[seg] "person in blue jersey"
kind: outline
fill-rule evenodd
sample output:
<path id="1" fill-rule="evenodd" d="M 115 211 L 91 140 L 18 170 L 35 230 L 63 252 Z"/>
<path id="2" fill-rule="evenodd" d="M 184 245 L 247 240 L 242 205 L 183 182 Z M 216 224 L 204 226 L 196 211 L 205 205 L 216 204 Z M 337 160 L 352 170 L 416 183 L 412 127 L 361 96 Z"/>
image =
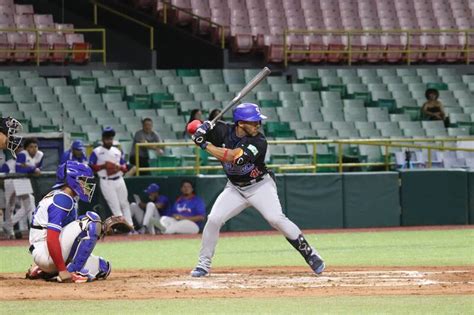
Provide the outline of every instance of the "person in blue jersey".
<path id="1" fill-rule="evenodd" d="M 161 216 L 167 216 L 170 206 L 169 201 L 167 196 L 160 194 L 160 186 L 155 183 L 151 183 L 144 191 L 147 195 L 147 200 L 143 201 L 140 199 L 138 195 L 134 195 L 135 201 L 131 203 L 130 207 L 131 209 L 132 215 L 139 224 L 143 227 L 140 229 L 140 233 L 156 234 L 155 227 L 155 222 L 159 220 Z"/>
<path id="2" fill-rule="evenodd" d="M 32 216 L 29 240 L 30 245 L 29 250 L 33 258 L 34 263 L 27 271 L 26 278 L 34 280 L 42 278 L 50 280 L 54 279 L 60 282 L 71 282 L 80 283 L 107 278 L 111 270 L 111 266 L 109 262 L 102 258 L 91 254 L 103 231 L 102 221 L 97 213 L 89 211 L 83 216 L 77 217 L 77 199 L 87 202 L 91 202 L 96 185 L 93 171 L 89 166 L 73 161 L 69 161 L 59 166 L 56 173 L 57 183 L 53 186 L 53 190 L 40 201 Z"/>
<path id="3" fill-rule="evenodd" d="M 195 195 L 193 183 L 187 180 L 182 180 L 180 188 L 181 194 L 177 199 L 167 215 L 161 217 L 158 222 L 155 222 L 155 226 L 158 227 L 163 234 L 197 234 L 203 226 L 206 215 L 206 210 L 204 202 L 201 198 Z"/>
<path id="4" fill-rule="evenodd" d="M 29 138 L 25 140 L 23 145 L 24 149 L 17 154 L 16 165 L 16 172 L 21 173 L 35 175 L 40 175 L 44 156 L 43 152 L 38 149 L 38 140 L 35 138 Z"/>
<path id="5" fill-rule="evenodd" d="M 62 156 L 60 162 L 60 164 L 62 164 L 69 160 L 77 161 L 78 162 L 84 164 L 88 164 L 88 161 L 87 156 L 85 152 L 85 148 L 83 142 L 80 140 L 74 140 L 71 145 L 70 149 L 65 151 Z"/>

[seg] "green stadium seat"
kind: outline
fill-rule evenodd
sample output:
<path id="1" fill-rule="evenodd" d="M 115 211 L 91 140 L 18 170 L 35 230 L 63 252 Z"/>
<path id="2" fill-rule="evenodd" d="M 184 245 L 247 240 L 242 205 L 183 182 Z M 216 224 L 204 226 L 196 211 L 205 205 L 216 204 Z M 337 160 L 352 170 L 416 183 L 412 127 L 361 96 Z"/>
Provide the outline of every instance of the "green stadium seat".
<path id="1" fill-rule="evenodd" d="M 303 107 L 303 102 L 300 100 L 282 100 L 281 103 L 282 107 Z M 320 104 L 319 108 L 321 106 Z"/>
<path id="2" fill-rule="evenodd" d="M 410 121 L 411 119 L 409 115 L 404 113 L 402 114 L 390 114 L 390 121 L 395 122 L 406 121 Z"/>
<path id="3" fill-rule="evenodd" d="M 143 95 L 148 94 L 147 89 L 145 86 L 141 85 L 128 85 L 125 87 L 126 95 L 129 97 L 136 95 Z"/>
<path id="4" fill-rule="evenodd" d="M 304 69 L 298 68 L 297 71 L 297 78 L 301 80 L 303 80 L 306 78 L 317 78 L 319 77 L 318 72 L 316 69 Z"/>
<path id="5" fill-rule="evenodd" d="M 278 92 L 270 91 L 260 91 L 256 93 L 257 95 L 257 99 L 260 100 L 278 100 L 279 98 Z"/>
<path id="6" fill-rule="evenodd" d="M 266 116 L 267 116 L 267 121 L 279 121 L 279 117 L 277 112 L 275 108 L 269 107 L 264 107 L 262 108 L 261 109 L 261 113 Z"/>
<path id="7" fill-rule="evenodd" d="M 469 114 L 466 114 L 462 113 L 464 114 L 451 114 L 450 117 L 450 122 L 454 124 L 460 123 L 471 122 L 471 118 Z"/>
<path id="8" fill-rule="evenodd" d="M 315 122 L 319 122 L 323 121 L 323 117 L 321 113 L 320 114 L 320 109 L 316 107 L 308 107 L 304 106 L 306 107 L 300 107 L 299 109 L 301 120 L 304 122 L 310 122 L 314 121 Z"/>
<path id="9" fill-rule="evenodd" d="M 217 109 L 221 109 L 222 107 L 221 102 L 214 100 L 210 101 L 205 101 L 201 102 L 202 110 L 209 112 L 217 108 Z"/>
<path id="10" fill-rule="evenodd" d="M 339 137 L 337 130 L 332 129 L 328 130 L 327 130 L 321 129 L 323 130 L 316 130 L 317 136 L 320 138 L 335 139 Z"/>
<path id="11" fill-rule="evenodd" d="M 418 76 L 418 75 L 415 68 L 410 67 L 408 68 L 397 68 L 396 70 L 396 74 L 401 77 L 407 77 Z"/>
<path id="12" fill-rule="evenodd" d="M 359 134 L 361 138 L 380 138 L 382 135 L 380 131 L 376 129 L 370 128 L 360 128 L 362 129 L 358 129 Z"/>
<path id="13" fill-rule="evenodd" d="M 273 85 L 276 84 L 287 84 L 287 81 L 285 77 L 283 76 L 270 76 L 265 80 L 267 80 L 267 84 Z"/>
<path id="14" fill-rule="evenodd" d="M 18 71 L 14 71 L 10 70 L 11 71 L 0 71 L 0 79 L 6 79 L 15 78 L 19 78 L 19 74 Z"/>
<path id="15" fill-rule="evenodd" d="M 73 86 L 56 86 L 52 89 L 54 90 L 54 94 L 60 95 L 65 94 L 76 94 L 76 92 Z"/>
<path id="16" fill-rule="evenodd" d="M 298 108 L 290 108 L 278 107 L 280 108 L 276 108 L 279 118 L 280 121 L 288 122 L 297 121 L 301 121 L 301 120 Z"/>
<path id="17" fill-rule="evenodd" d="M 32 87 L 41 86 L 47 86 L 47 80 L 46 82 L 45 78 L 40 77 L 37 77 L 35 78 L 26 78 L 25 81 L 26 86 Z M 5 79 L 4 82 L 5 84 Z"/>
<path id="18" fill-rule="evenodd" d="M 199 102 L 204 101 L 210 101 L 214 99 L 213 94 L 209 92 L 196 92 L 198 93 L 194 93 L 194 100 Z M 176 99 L 176 94 L 175 97 Z"/>
<path id="19" fill-rule="evenodd" d="M 312 91 L 311 85 L 306 83 L 293 83 L 292 86 L 293 91 L 296 92 L 307 92 Z"/>
<path id="20" fill-rule="evenodd" d="M 72 95 L 66 94 L 62 95 L 57 95 L 57 98 L 59 102 L 64 103 L 75 103 L 80 104 L 81 102 L 81 100 L 79 96 L 75 94 L 70 94 Z M 38 102 L 56 102 L 55 98 L 51 98 L 50 100 L 47 100 L 47 98 L 40 100 L 39 97 L 41 95 L 37 95 L 37 98 Z"/>
<path id="21" fill-rule="evenodd" d="M 75 90 L 76 94 L 81 95 L 91 94 L 95 94 L 96 92 L 96 90 L 94 86 L 86 85 L 77 85 L 79 86 L 75 86 Z"/>
<path id="22" fill-rule="evenodd" d="M 397 76 L 385 76 L 381 78 L 383 83 L 388 85 L 389 84 L 401 84 L 402 82 L 401 78 Z"/>
<path id="23" fill-rule="evenodd" d="M 190 84 L 188 87 L 189 92 L 193 93 L 208 92 L 209 92 L 209 86 L 204 84 Z"/>
<path id="24" fill-rule="evenodd" d="M 47 112 L 60 111 L 62 112 L 63 110 L 62 105 L 59 103 L 41 103 L 40 106 L 41 110 Z"/>
<path id="25" fill-rule="evenodd" d="M 359 132 L 358 130 L 354 129 L 338 129 L 337 132 L 338 136 L 342 138 L 358 138 L 360 137 Z"/>
<path id="26" fill-rule="evenodd" d="M 367 120 L 370 121 L 378 122 L 379 121 L 389 121 L 389 117 L 388 110 L 387 108 L 367 108 Z"/>
<path id="27" fill-rule="evenodd" d="M 113 86 L 120 86 L 120 82 L 119 82 L 118 78 L 110 77 L 99 77 L 97 81 L 98 87 L 101 89 L 105 89 L 106 87 Z"/>
<path id="28" fill-rule="evenodd" d="M 225 83 L 230 84 L 244 84 L 246 80 L 245 79 L 244 71 L 240 69 L 223 69 L 222 73 Z"/>
<path id="29" fill-rule="evenodd" d="M 14 112 L 18 111 L 18 107 L 16 103 L 0 103 L 0 111 L 3 115 L 5 117 L 4 113 L 7 112 Z"/>
<path id="30" fill-rule="evenodd" d="M 289 121 L 289 125 L 291 129 L 296 131 L 299 130 L 310 130 L 311 128 L 311 126 L 310 122 L 294 121 Z"/>
<path id="31" fill-rule="evenodd" d="M 47 78 L 47 85 L 51 87 L 66 86 L 67 86 L 67 82 L 65 78 Z M 28 82 L 28 79 L 27 80 Z"/>
<path id="32" fill-rule="evenodd" d="M 285 91 L 281 91 L 279 92 L 278 93 L 279 99 L 283 101 L 286 100 L 300 100 L 300 94 L 299 92 Z"/>
<path id="33" fill-rule="evenodd" d="M 446 76 L 442 76 L 441 78 L 443 82 L 443 83 L 448 84 L 448 88 L 450 83 L 451 84 L 463 83 L 461 75 L 448 75 Z"/>
<path id="34" fill-rule="evenodd" d="M 314 121 L 310 123 L 312 129 L 317 131 L 322 130 L 332 130 L 332 127 L 331 122 L 327 121 Z"/>
<path id="35" fill-rule="evenodd" d="M 73 110 L 69 110 L 67 111 L 68 117 L 73 119 L 82 118 L 86 118 L 90 119 L 92 118 L 89 112 L 84 109 L 75 110 L 75 109 Z"/>
<path id="36" fill-rule="evenodd" d="M 425 131 L 424 130 L 420 128 L 421 129 L 402 129 L 404 136 L 411 137 L 425 137 L 426 135 Z"/>
<path id="37" fill-rule="evenodd" d="M 34 95 L 52 95 L 54 94 L 53 89 L 52 87 L 44 86 L 36 86 L 38 87 L 33 87 L 31 88 Z"/>
<path id="38" fill-rule="evenodd" d="M 111 114 L 110 113 L 105 107 L 103 108 L 96 108 L 92 109 L 89 111 L 92 118 L 103 117 Z M 87 111 L 87 106 L 86 109 Z"/>
<path id="39" fill-rule="evenodd" d="M 383 160 L 383 156 L 382 154 L 381 147 L 377 146 L 365 145 L 360 145 L 358 149 L 359 149 L 360 155 L 366 157 L 366 161 L 370 163 L 377 162 L 382 162 Z"/>
<path id="40" fill-rule="evenodd" d="M 348 76 L 346 77 L 341 77 L 342 84 L 346 85 L 353 84 L 362 84 L 362 79 L 356 76 Z"/>
<path id="41" fill-rule="evenodd" d="M 51 103 L 55 103 L 59 101 L 58 96 L 50 94 L 37 94 L 36 97 L 36 101 L 41 103 L 45 103 L 47 102 Z"/>
<path id="42" fill-rule="evenodd" d="M 448 135 L 451 136 L 468 136 L 470 135 L 470 131 L 469 128 L 463 127 L 458 127 L 456 128 L 447 128 Z"/>
<path id="43" fill-rule="evenodd" d="M 16 77 L 14 78 L 4 78 L 3 81 L 3 86 L 10 87 L 15 87 L 26 86 L 25 79 L 16 78 Z"/>
<path id="44" fill-rule="evenodd" d="M 112 70 L 112 76 L 117 78 L 121 78 L 132 77 L 134 76 L 133 72 L 130 70 Z"/>
<path id="45" fill-rule="evenodd" d="M 186 77 L 181 77 L 183 85 L 188 85 L 188 86 L 192 84 L 202 84 L 202 81 L 200 77 L 198 76 L 190 76 Z"/>
<path id="46" fill-rule="evenodd" d="M 154 69 L 155 76 L 163 78 L 164 77 L 175 77 L 176 75 L 176 71 L 174 70 L 166 70 L 156 69 L 155 71 Z"/>
<path id="47" fill-rule="evenodd" d="M 92 77 L 97 78 L 113 77 L 112 71 L 110 70 L 92 70 L 91 73 Z"/>
<path id="48" fill-rule="evenodd" d="M 157 85 L 159 86 L 162 85 L 162 81 L 161 78 L 152 76 L 153 77 L 143 77 L 139 79 L 140 83 L 141 84 L 146 86 Z"/>
<path id="49" fill-rule="evenodd" d="M 372 122 L 364 121 L 355 121 L 354 124 L 356 129 L 376 129 L 376 127 L 375 123 L 371 121 Z"/>
<path id="50" fill-rule="evenodd" d="M 200 73 L 198 69 L 176 69 L 176 75 L 180 77 L 199 77 L 200 75 Z"/>
<path id="51" fill-rule="evenodd" d="M 344 111 L 344 117 L 346 121 L 356 122 L 357 121 L 366 121 L 367 119 L 367 112 L 365 108 L 357 108 L 353 107 L 355 108 L 345 108 Z"/>
<path id="52" fill-rule="evenodd" d="M 38 127 L 46 125 L 47 126 L 52 125 L 52 123 L 51 119 L 46 117 L 41 117 L 33 116 L 31 117 L 30 118 L 32 127 Z"/>
<path id="53" fill-rule="evenodd" d="M 93 123 L 95 119 L 94 119 L 90 117 L 73 117 L 69 116 L 74 119 L 73 120 L 75 124 L 80 126 L 89 124 Z"/>
<path id="54" fill-rule="evenodd" d="M 271 91 L 282 92 L 293 92 L 293 89 L 292 84 L 284 83 L 280 84 L 270 84 Z"/>
<path id="55" fill-rule="evenodd" d="M 12 96 L 13 101 L 17 102 L 18 103 L 22 102 L 25 103 L 32 103 L 36 102 L 36 99 L 34 95 L 32 94 L 17 94 Z"/>
<path id="56" fill-rule="evenodd" d="M 213 93 L 222 92 L 228 92 L 227 84 L 221 83 L 217 83 L 215 84 L 209 84 L 208 87 L 209 91 Z M 242 86 L 239 84 L 231 84 L 234 86 Z"/>
<path id="57" fill-rule="evenodd" d="M 12 95 L 27 94 L 32 94 L 33 92 L 31 87 L 21 86 L 16 86 L 14 87 L 10 87 L 10 91 Z"/>
<path id="58" fill-rule="evenodd" d="M 338 77 L 321 77 L 321 84 L 326 87 L 332 85 L 342 85 L 342 80 Z"/>
<path id="59" fill-rule="evenodd" d="M 155 76 L 155 72 L 152 70 L 132 70 L 132 75 L 139 78 L 149 77 L 153 77 Z"/>
<path id="60" fill-rule="evenodd" d="M 315 130 L 305 129 L 296 129 L 295 131 L 296 139 L 300 140 L 305 139 L 314 139 L 318 138 L 317 134 Z"/>
<path id="61" fill-rule="evenodd" d="M 405 84 L 421 84 L 422 82 L 421 77 L 417 76 L 403 76 L 402 78 L 402 82 Z"/>
<path id="62" fill-rule="evenodd" d="M 0 103 L 3 103 L 8 102 L 6 103 L 12 102 L 14 101 L 13 96 L 9 94 L 3 94 L 5 95 L 0 95 Z"/>
<path id="63" fill-rule="evenodd" d="M 368 85 L 355 83 L 355 84 L 352 83 L 347 85 L 347 93 L 351 94 L 358 93 L 365 93 L 369 91 L 367 86 Z"/>
<path id="64" fill-rule="evenodd" d="M 344 108 L 363 108 L 364 106 L 364 102 L 363 100 L 353 99 L 345 99 L 344 98 L 343 103 Z"/>
<path id="65" fill-rule="evenodd" d="M 168 90 L 168 92 L 173 94 L 178 93 L 189 93 L 188 86 L 181 84 L 171 84 L 167 86 Z"/>
<path id="66" fill-rule="evenodd" d="M 62 110 L 55 110 L 53 111 L 47 111 L 46 114 L 48 118 L 54 119 L 58 119 L 62 118 L 65 114 Z"/>
<path id="67" fill-rule="evenodd" d="M 115 117 L 100 117 L 96 118 L 98 124 L 102 126 L 111 126 L 120 124 L 119 119 Z"/>
<path id="68" fill-rule="evenodd" d="M 447 130 L 445 129 L 425 129 L 426 136 L 431 137 L 444 137 L 448 136 Z"/>
<path id="69" fill-rule="evenodd" d="M 119 78 L 119 82 L 121 86 L 138 86 L 140 85 L 140 81 L 139 78 L 133 77 L 121 77 L 123 78 Z"/>
<path id="70" fill-rule="evenodd" d="M 150 86 L 146 86 L 147 90 L 147 93 L 150 94 L 158 93 L 163 94 L 168 94 L 168 91 L 166 87 L 162 85 L 148 85 Z"/>

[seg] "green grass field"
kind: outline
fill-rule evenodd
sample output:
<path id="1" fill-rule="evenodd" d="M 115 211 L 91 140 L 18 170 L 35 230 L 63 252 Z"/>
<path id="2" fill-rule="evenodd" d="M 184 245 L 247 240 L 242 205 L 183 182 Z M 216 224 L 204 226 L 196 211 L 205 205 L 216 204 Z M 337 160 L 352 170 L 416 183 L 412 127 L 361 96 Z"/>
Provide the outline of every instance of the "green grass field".
<path id="1" fill-rule="evenodd" d="M 116 314 L 130 313 L 195 314 L 243 314 L 247 313 L 262 314 L 314 314 L 318 313 L 369 314 L 393 313 L 402 314 L 463 314 L 474 313 L 474 297 L 470 296 L 388 296 L 293 298 L 284 298 L 194 299 L 88 302 L 86 308 L 83 303 L 60 301 L 50 302 L 22 301 L 0 302 L 1 313 L 7 314 L 44 313 L 52 314 L 57 313 L 67 305 L 68 313 L 83 313 L 88 312 Z M 474 230 L 470 229 L 455 230 L 342 233 L 333 234 L 307 235 L 310 242 L 317 247 L 329 266 L 474 266 Z M 115 270 L 124 269 L 194 268 L 200 246 L 200 240 L 179 239 L 171 240 L 113 243 L 98 243 L 95 253 L 112 261 Z M 304 262 L 282 236 L 256 236 L 252 237 L 221 237 L 216 253 L 214 267 L 237 266 L 303 266 Z M 0 272 L 14 272 L 23 273 L 29 265 L 31 258 L 25 247 L 1 247 L 0 252 Z"/>

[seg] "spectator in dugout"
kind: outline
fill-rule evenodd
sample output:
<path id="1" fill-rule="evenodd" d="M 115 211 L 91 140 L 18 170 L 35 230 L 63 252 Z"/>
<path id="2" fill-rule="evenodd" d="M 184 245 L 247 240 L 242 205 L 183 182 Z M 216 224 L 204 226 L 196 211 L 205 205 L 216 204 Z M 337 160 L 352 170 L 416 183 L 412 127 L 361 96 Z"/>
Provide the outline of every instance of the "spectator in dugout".
<path id="1" fill-rule="evenodd" d="M 17 154 L 16 167 L 16 172 L 20 173 L 36 175 L 41 175 L 41 169 L 43 161 L 43 152 L 38 149 L 38 140 L 35 138 L 29 138 L 24 141 L 23 145 L 24 149 Z"/>
<path id="2" fill-rule="evenodd" d="M 422 119 L 425 120 L 439 120 L 444 122 L 445 127 L 449 127 L 450 122 L 444 110 L 442 103 L 438 100 L 439 96 L 439 91 L 436 89 L 426 89 L 425 96 L 427 100 L 423 105 L 421 109 Z"/>
<path id="3" fill-rule="evenodd" d="M 131 164 L 136 165 L 135 143 L 154 143 L 161 142 L 160 137 L 157 132 L 153 130 L 153 122 L 151 118 L 144 118 L 142 121 L 142 129 L 136 132 L 134 136 L 129 160 Z M 157 155 L 162 155 L 164 150 L 160 147 L 149 147 L 145 148 L 141 147 L 139 150 L 139 167 L 149 167 L 149 154 L 148 150 L 153 149 L 155 150 Z M 141 175 L 149 175 L 149 172 L 141 171 Z"/>
<path id="4" fill-rule="evenodd" d="M 206 214 L 205 204 L 201 198 L 195 195 L 193 183 L 188 180 L 182 180 L 180 188 L 181 193 L 167 215 L 161 217 L 159 221 L 155 226 L 158 227 L 163 234 L 197 234 L 203 226 Z"/>
<path id="5" fill-rule="evenodd" d="M 63 153 L 59 164 L 62 164 L 69 160 L 76 161 L 83 164 L 88 164 L 88 161 L 87 156 L 85 152 L 85 148 L 83 142 L 80 140 L 74 140 L 71 145 L 71 148 Z"/>
<path id="6" fill-rule="evenodd" d="M 168 214 L 170 206 L 168 197 L 159 193 L 160 187 L 157 183 L 151 183 L 144 191 L 147 195 L 147 201 L 142 201 L 138 195 L 134 195 L 135 202 L 131 202 L 131 210 L 133 218 L 136 220 L 141 227 L 139 231 L 140 234 L 156 234 L 155 227 L 155 223 L 159 221 L 160 217 L 165 216 Z"/>

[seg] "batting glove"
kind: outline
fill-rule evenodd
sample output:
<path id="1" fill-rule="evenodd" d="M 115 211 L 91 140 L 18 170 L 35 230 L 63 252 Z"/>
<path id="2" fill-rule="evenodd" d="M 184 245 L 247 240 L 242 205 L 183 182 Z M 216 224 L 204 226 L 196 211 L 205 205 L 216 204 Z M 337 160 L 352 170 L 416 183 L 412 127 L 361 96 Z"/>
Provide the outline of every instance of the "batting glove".
<path id="1" fill-rule="evenodd" d="M 206 134 L 199 131 L 199 128 L 191 137 L 192 139 L 195 143 L 197 145 L 202 149 L 205 150 L 208 144 L 206 140 Z"/>

